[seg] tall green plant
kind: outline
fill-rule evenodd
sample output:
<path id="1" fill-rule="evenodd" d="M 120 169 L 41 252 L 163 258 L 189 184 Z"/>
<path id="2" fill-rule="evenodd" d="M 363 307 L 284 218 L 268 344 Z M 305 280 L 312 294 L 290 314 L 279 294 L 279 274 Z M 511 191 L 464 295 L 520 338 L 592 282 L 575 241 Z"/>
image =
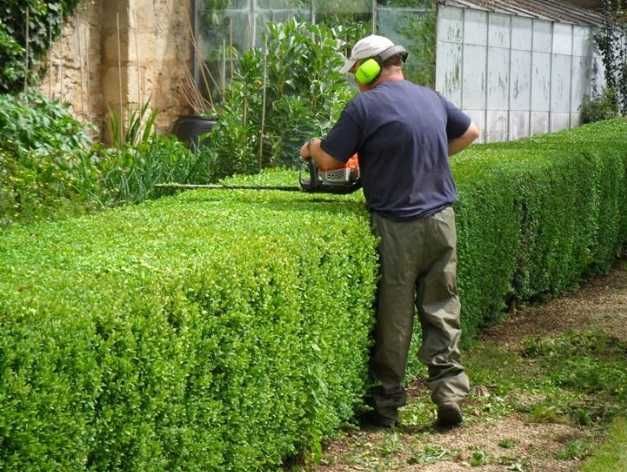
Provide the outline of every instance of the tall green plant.
<path id="1" fill-rule="evenodd" d="M 150 141 L 156 132 L 156 119 L 158 115 L 158 111 L 150 109 L 150 98 L 147 101 L 138 107 L 130 110 L 125 117 L 118 112 L 110 109 L 108 126 L 113 147 L 121 148 L 127 145 L 134 146 Z"/>
<path id="2" fill-rule="evenodd" d="M 214 178 L 236 173 L 253 173 L 265 167 L 280 165 L 295 165 L 298 161 L 298 146 L 308 137 L 321 134 L 328 130 L 353 92 L 339 70 L 343 62 L 341 35 L 345 33 L 344 29 L 335 29 L 322 25 L 314 25 L 293 19 L 284 23 L 268 24 L 265 35 L 268 54 L 262 49 L 254 49 L 243 54 L 236 77 L 227 90 L 218 124 L 209 138 L 209 145 L 203 152 L 209 154 Z"/>
<path id="3" fill-rule="evenodd" d="M 155 184 L 166 182 L 188 182 L 198 171 L 199 155 L 192 153 L 181 143 L 172 137 L 155 135 L 151 138 L 133 145 L 125 145 L 119 148 L 99 149 L 95 151 L 94 157 L 100 176 L 100 197 L 104 205 L 111 206 L 129 203 L 137 203 L 156 196 Z"/>
<path id="4" fill-rule="evenodd" d="M 436 9 L 433 7 L 421 16 L 413 15 L 408 15 L 405 19 L 400 31 L 406 41 L 407 48 L 409 52 L 409 57 L 405 75 L 408 79 L 425 86 L 433 87 L 435 83 L 436 45 Z"/>
<path id="5" fill-rule="evenodd" d="M 627 30 L 624 17 L 627 12 L 623 0 L 602 0 L 601 5 L 604 21 L 603 27 L 593 36 L 600 52 L 605 71 L 606 87 L 611 91 L 602 99 L 609 100 L 612 107 L 623 115 L 627 114 Z"/>

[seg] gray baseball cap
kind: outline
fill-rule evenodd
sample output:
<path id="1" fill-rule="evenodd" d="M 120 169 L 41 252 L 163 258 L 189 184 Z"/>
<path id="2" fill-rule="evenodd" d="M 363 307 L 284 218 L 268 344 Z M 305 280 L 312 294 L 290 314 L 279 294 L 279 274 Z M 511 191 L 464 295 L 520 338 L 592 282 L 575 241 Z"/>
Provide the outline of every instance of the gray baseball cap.
<path id="1" fill-rule="evenodd" d="M 350 58 L 346 59 L 345 63 L 340 70 L 341 73 L 348 73 L 359 60 L 365 59 L 376 56 L 386 50 L 394 46 L 394 43 L 389 39 L 385 37 L 373 34 L 362 39 L 357 42 L 352 49 Z"/>

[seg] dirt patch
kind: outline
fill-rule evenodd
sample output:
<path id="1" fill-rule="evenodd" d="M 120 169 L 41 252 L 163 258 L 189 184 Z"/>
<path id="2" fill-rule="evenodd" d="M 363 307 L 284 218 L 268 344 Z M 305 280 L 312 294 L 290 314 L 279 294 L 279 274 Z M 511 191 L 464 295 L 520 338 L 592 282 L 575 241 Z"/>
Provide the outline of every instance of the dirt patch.
<path id="1" fill-rule="evenodd" d="M 563 424 L 531 424 L 516 416 L 511 416 L 457 429 L 444 434 L 433 433 L 417 434 L 396 433 L 396 439 L 390 439 L 390 433 L 361 431 L 351 433 L 341 441 L 333 443 L 326 452 L 323 465 L 318 466 L 317 471 L 332 472 L 380 471 L 400 471 L 449 472 L 473 470 L 486 471 L 520 470 L 525 471 L 575 471 L 578 463 L 574 460 L 560 460 L 556 458 L 565 443 L 584 436 L 584 432 L 575 427 Z"/>
<path id="2" fill-rule="evenodd" d="M 400 470 L 433 472 L 466 471 L 471 465 L 473 454 L 478 458 L 484 456 L 488 464 L 474 466 L 473 470 L 488 471 L 502 471 L 506 469 L 515 470 L 562 471 L 572 471 L 576 466 L 576 462 L 559 460 L 554 458 L 564 446 L 564 442 L 582 436 L 582 432 L 571 426 L 560 424 L 529 424 L 516 417 L 508 417 L 496 421 L 459 429 L 435 438 L 437 444 L 449 449 L 462 449 L 454 461 L 439 462 L 431 465 L 409 467 Z"/>
<path id="3" fill-rule="evenodd" d="M 608 275 L 599 276 L 588 281 L 578 290 L 564 295 L 540 305 L 521 306 L 511 312 L 503 322 L 487 329 L 482 333 L 481 338 L 495 340 L 507 344 L 517 344 L 520 340 L 530 336 L 548 336 L 576 329 L 599 329 L 623 341 L 627 341 L 627 260 L 622 258 Z"/>

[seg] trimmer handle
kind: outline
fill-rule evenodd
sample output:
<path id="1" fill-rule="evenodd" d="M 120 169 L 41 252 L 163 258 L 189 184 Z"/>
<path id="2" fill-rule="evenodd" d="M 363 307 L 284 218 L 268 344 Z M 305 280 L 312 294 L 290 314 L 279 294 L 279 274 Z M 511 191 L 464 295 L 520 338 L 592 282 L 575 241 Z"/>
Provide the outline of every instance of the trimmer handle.
<path id="1" fill-rule="evenodd" d="M 312 159 L 304 163 L 300 170 L 299 181 L 302 190 L 306 192 L 314 192 L 336 194 L 344 194 L 351 193 L 361 188 L 361 181 L 359 177 L 359 166 L 357 157 L 355 156 L 347 162 L 346 167 L 332 171 L 321 171 Z M 303 180 L 303 171 L 309 178 Z M 306 166 L 306 170 L 302 169 Z"/>
<path id="2" fill-rule="evenodd" d="M 303 190 L 309 192 L 314 192 L 320 188 L 321 184 L 319 177 L 319 170 L 314 161 L 312 157 L 307 161 L 303 163 L 305 164 L 301 167 L 299 175 L 299 182 Z M 309 177 L 309 181 L 302 179 L 303 167 L 306 167 L 306 172 Z"/>

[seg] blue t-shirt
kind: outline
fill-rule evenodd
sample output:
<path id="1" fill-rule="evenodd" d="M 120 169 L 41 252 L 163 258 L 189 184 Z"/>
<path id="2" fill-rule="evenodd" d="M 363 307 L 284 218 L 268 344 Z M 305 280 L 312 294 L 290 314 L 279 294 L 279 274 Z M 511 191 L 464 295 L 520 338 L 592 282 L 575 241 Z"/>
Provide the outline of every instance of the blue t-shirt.
<path id="1" fill-rule="evenodd" d="M 456 199 L 456 187 L 450 170 L 448 158 L 448 141 L 461 136 L 468 128 L 471 122 L 469 117 L 450 102 L 432 90 L 404 80 L 383 82 L 371 90 L 359 94 L 347 105 L 338 121 L 321 143 L 322 149 L 339 161 L 346 162 L 355 152 L 359 154 L 360 169 L 366 202 L 371 210 L 391 219 L 406 220 L 431 215 L 453 204 Z"/>

